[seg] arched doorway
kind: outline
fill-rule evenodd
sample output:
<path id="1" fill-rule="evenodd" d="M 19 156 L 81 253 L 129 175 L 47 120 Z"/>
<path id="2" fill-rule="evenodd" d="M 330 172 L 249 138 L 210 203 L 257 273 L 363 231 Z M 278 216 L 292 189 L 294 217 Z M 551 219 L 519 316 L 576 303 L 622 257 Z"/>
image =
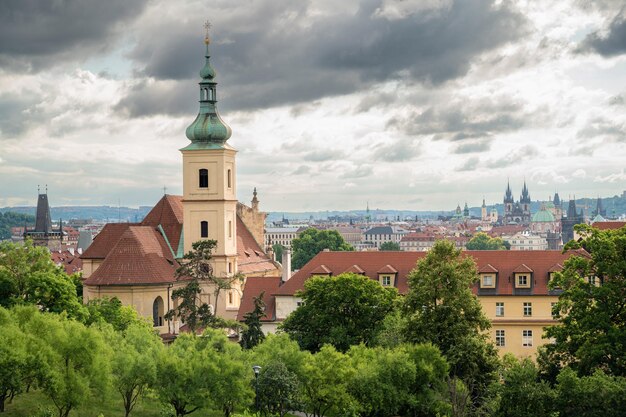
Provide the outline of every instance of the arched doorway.
<path id="1" fill-rule="evenodd" d="M 156 327 L 161 326 L 163 325 L 164 307 L 164 303 L 162 297 L 159 296 L 154 300 L 153 305 L 153 326 Z"/>

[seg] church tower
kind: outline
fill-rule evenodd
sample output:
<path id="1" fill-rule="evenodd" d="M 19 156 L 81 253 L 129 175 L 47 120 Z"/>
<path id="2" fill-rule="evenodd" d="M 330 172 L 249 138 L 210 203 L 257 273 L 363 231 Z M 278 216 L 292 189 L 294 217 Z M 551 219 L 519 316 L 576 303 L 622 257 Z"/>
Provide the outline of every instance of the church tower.
<path id="1" fill-rule="evenodd" d="M 231 276 L 237 272 L 237 234 L 236 166 L 235 162 L 236 150 L 227 143 L 232 131 L 220 117 L 217 110 L 217 92 L 216 73 L 210 63 L 208 24 L 204 42 L 206 46 L 205 63 L 199 74 L 201 78 L 199 85 L 199 112 L 195 120 L 186 130 L 186 136 L 192 143 L 181 149 L 183 164 L 183 225 L 184 253 L 190 251 L 194 242 L 207 239 L 217 240 L 217 245 L 213 255 L 213 274 L 218 277 Z"/>
<path id="2" fill-rule="evenodd" d="M 481 220 L 484 222 L 488 221 L 488 217 L 486 203 L 485 205 L 485 200 L 483 197 L 483 200 L 481 208 Z"/>

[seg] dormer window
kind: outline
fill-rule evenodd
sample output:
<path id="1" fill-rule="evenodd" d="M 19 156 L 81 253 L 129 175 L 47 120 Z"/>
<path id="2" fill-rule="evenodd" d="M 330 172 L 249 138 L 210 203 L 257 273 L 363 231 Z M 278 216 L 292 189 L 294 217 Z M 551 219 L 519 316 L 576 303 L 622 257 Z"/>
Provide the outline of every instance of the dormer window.
<path id="1" fill-rule="evenodd" d="M 530 286 L 530 278 L 529 274 L 516 274 L 516 287 L 519 288 L 529 288 Z"/>
<path id="2" fill-rule="evenodd" d="M 200 169 L 199 172 L 199 188 L 208 188 L 208 170 L 206 169 Z"/>
<path id="3" fill-rule="evenodd" d="M 491 274 L 481 274 L 480 279 L 481 288 L 495 288 L 495 275 Z"/>

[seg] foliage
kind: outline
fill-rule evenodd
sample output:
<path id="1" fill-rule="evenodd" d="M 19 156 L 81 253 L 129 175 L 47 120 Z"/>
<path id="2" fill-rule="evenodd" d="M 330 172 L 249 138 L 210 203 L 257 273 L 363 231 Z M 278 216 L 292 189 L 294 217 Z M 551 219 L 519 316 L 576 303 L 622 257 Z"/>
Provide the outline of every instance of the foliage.
<path id="1" fill-rule="evenodd" d="M 188 415 L 204 407 L 212 405 L 220 407 L 226 416 L 230 415 L 237 404 L 246 403 L 253 397 L 247 376 L 250 372 L 245 365 L 239 345 L 230 343 L 224 335 L 215 330 L 207 329 L 201 338 L 188 334 L 180 335 L 170 347 L 162 352 L 157 363 L 157 377 L 154 388 L 162 402 L 171 405 L 174 409 L 177 417 Z"/>
<path id="2" fill-rule="evenodd" d="M 389 348 L 394 348 L 406 343 L 406 339 L 405 330 L 407 326 L 407 320 L 402 311 L 398 308 L 394 308 L 394 310 L 387 314 L 384 318 L 374 340 L 374 345 Z M 399 302 L 402 299 L 398 298 Z"/>
<path id="3" fill-rule="evenodd" d="M 298 343 L 293 340 L 286 334 L 268 334 L 263 343 L 258 345 L 253 348 L 251 358 L 254 365 L 258 365 L 265 367 L 276 361 L 283 363 L 289 371 L 297 375 L 301 378 L 304 365 L 310 355 L 309 352 L 300 350 Z"/>
<path id="4" fill-rule="evenodd" d="M 575 227 L 583 238 L 581 242 L 569 242 L 565 249 L 584 249 L 588 252 L 572 257 L 565 261 L 563 271 L 556 273 L 550 288 L 561 288 L 563 291 L 555 308 L 560 318 L 560 325 L 549 327 L 546 331 L 546 336 L 554 340 L 554 344 L 546 345 L 543 362 L 571 367 L 581 375 L 592 375 L 596 369 L 601 369 L 611 375 L 626 376 L 626 349 L 624 348 L 626 339 L 626 228 L 615 230 L 598 230 L 585 225 L 579 225 Z M 589 277 L 595 277 L 598 285 L 589 282 Z"/>
<path id="5" fill-rule="evenodd" d="M 385 242 L 380 245 L 379 250 L 382 251 L 401 251 L 400 244 L 396 242 L 388 241 L 390 242 Z"/>
<path id="6" fill-rule="evenodd" d="M 320 230 L 313 228 L 309 228 L 300 233 L 298 237 L 292 240 L 292 250 L 293 254 L 292 263 L 292 269 L 297 270 L 301 268 L 320 252 L 326 249 L 333 251 L 354 251 L 353 247 L 344 241 L 343 237 L 336 230 Z"/>
<path id="7" fill-rule="evenodd" d="M 204 285 L 209 284 L 213 286 L 215 298 L 215 308 L 217 308 L 220 291 L 229 288 L 236 277 L 228 278 L 221 278 L 213 275 L 213 269 L 210 262 L 212 252 L 218 243 L 214 240 L 202 240 L 192 244 L 192 250 L 184 255 L 182 263 L 176 272 L 177 280 L 186 280 L 187 284 L 183 287 L 172 291 L 172 300 L 180 300 L 178 307 L 171 310 L 164 316 L 168 321 L 176 317 L 180 317 L 188 327 L 191 333 L 195 335 L 197 330 L 207 327 L 225 327 L 226 323 L 218 317 L 209 305 L 201 301 L 200 295 Z"/>
<path id="8" fill-rule="evenodd" d="M 108 323 L 117 331 L 125 331 L 129 326 L 142 324 L 151 327 L 146 320 L 140 317 L 132 306 L 123 306 L 120 300 L 116 297 L 111 298 L 107 297 L 89 300 L 86 306 L 88 314 L 84 322 L 87 326 L 97 323 Z"/>
<path id="9" fill-rule="evenodd" d="M 555 393 L 546 381 L 540 381 L 538 369 L 532 360 L 527 358 L 520 361 L 516 361 L 505 372 L 503 378 L 503 382 L 500 386 L 500 403 L 497 416 L 508 417 L 525 417 L 531 415 L 539 417 L 550 417 L 554 410 Z"/>
<path id="10" fill-rule="evenodd" d="M 8 242 L 0 242 L 0 306 L 8 307 L 18 304 L 28 304 L 37 305 L 44 312 L 66 312 L 70 317 L 83 318 L 85 314 L 85 310 L 77 296 L 76 287 L 72 278 L 66 274 L 64 270 L 53 263 L 47 248 L 34 246 L 31 241 L 26 241 L 22 246 Z"/>
<path id="11" fill-rule="evenodd" d="M 572 369 L 565 368 L 557 379 L 558 383 L 556 387 L 556 406 L 561 417 L 614 417 L 623 416 L 626 409 L 626 378 L 609 376 L 600 370 L 596 370 L 592 375 L 579 378 Z"/>
<path id="12" fill-rule="evenodd" d="M 274 251 L 275 258 L 277 262 L 282 263 L 282 258 L 284 250 L 284 247 L 280 244 L 274 244 L 272 247 L 273 253 Z"/>
<path id="13" fill-rule="evenodd" d="M 261 319 L 265 313 L 265 304 L 263 301 L 264 291 L 258 297 L 254 297 L 253 301 L 254 303 L 254 309 L 244 315 L 244 323 L 246 327 L 242 333 L 240 342 L 239 342 L 243 349 L 250 349 L 262 342 L 264 340 L 265 336 L 262 330 L 261 323 Z"/>
<path id="14" fill-rule="evenodd" d="M 363 343 L 367 345 L 372 344 L 384 318 L 392 310 L 397 292 L 396 288 L 384 288 L 378 283 L 364 276 L 351 273 L 346 273 L 333 277 L 313 277 L 305 282 L 303 292 L 299 294 L 303 300 L 303 304 L 288 316 L 282 325 L 282 329 L 298 342 L 302 348 L 313 352 L 317 351 L 326 343 L 345 353 L 352 345 Z"/>
<path id="15" fill-rule="evenodd" d="M 470 239 L 466 245 L 466 250 L 503 250 L 507 249 L 506 245 L 502 239 L 498 237 L 497 238 L 493 238 L 483 232 L 478 232 Z"/>
<path id="16" fill-rule="evenodd" d="M 11 237 L 11 228 L 14 227 L 33 226 L 35 222 L 35 217 L 32 215 L 20 213 L 12 212 L 0 212 L 0 241 L 12 238 Z"/>
<path id="17" fill-rule="evenodd" d="M 258 402 L 259 408 L 263 415 L 277 415 L 280 417 L 284 417 L 289 410 L 295 410 L 299 409 L 299 382 L 296 374 L 288 370 L 283 362 L 275 361 L 262 368 L 259 374 L 257 383 L 258 389 Z"/>
<path id="18" fill-rule="evenodd" d="M 471 257 L 463 257 L 452 242 L 441 240 L 436 242 L 430 252 L 417 263 L 417 267 L 408 276 L 409 290 L 405 298 L 404 311 L 407 316 L 406 336 L 408 341 L 415 343 L 431 343 L 438 347 L 447 359 L 450 366 L 450 376 L 461 378 L 472 394 L 472 402 L 476 407 L 494 378 L 498 363 L 498 356 L 492 344 L 488 342 L 485 332 L 490 326 L 490 322 L 484 314 L 477 298 L 471 291 L 471 285 L 479 279 L 476 266 Z"/>
<path id="19" fill-rule="evenodd" d="M 329 415 L 338 415 L 347 414 L 354 411 L 357 407 L 355 400 L 348 392 L 348 383 L 352 378 L 353 371 L 345 355 L 339 352 L 329 345 L 324 345 L 318 353 L 308 356 L 302 368 L 302 401 L 306 411 L 314 417 L 321 417 Z"/>

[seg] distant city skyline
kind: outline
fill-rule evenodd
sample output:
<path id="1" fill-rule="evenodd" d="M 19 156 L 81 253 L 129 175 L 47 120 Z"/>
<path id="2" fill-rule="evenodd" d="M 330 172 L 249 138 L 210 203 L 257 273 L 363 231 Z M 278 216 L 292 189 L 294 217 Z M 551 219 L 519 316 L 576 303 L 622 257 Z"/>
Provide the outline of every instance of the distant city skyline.
<path id="1" fill-rule="evenodd" d="M 212 62 L 218 73 L 220 114 L 234 131 L 230 142 L 238 151 L 238 200 L 248 204 L 256 186 L 263 212 L 294 212 L 361 209 L 366 206 L 401 210 L 434 211 L 454 209 L 457 203 L 479 206 L 484 196 L 488 205 L 502 203 L 508 177 L 516 200 L 526 179 L 532 201 L 546 200 L 558 191 L 562 199 L 622 195 L 626 185 L 626 10 L 616 1 L 547 0 L 541 2 L 481 0 L 432 0 L 302 1 L 280 0 L 238 1 L 192 2 L 89 0 L 58 6 L 42 0 L 31 2 L 9 1 L 0 19 L 0 207 L 36 204 L 37 185 L 49 187 L 51 205 L 153 206 L 164 193 L 182 194 L 181 149 L 189 143 L 183 132 L 197 114 L 197 84 L 203 61 L 204 20 L 212 21 Z"/>

